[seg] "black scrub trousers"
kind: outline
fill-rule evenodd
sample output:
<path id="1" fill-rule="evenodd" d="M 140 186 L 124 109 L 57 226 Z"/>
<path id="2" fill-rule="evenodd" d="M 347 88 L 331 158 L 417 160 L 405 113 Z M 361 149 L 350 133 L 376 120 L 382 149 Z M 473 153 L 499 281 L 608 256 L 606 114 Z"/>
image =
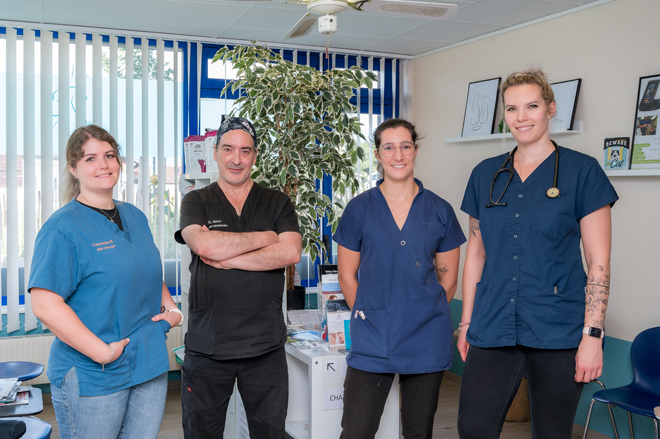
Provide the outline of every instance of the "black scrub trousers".
<path id="1" fill-rule="evenodd" d="M 245 407 L 251 439 L 284 439 L 286 413 L 288 402 L 288 374 L 284 348 L 286 329 L 282 315 L 282 294 L 284 283 L 284 269 L 266 271 L 220 270 L 205 264 L 193 253 L 190 267 L 191 273 L 188 330 L 185 340 L 186 352 L 184 363 L 182 402 L 184 435 L 186 439 L 223 438 L 227 406 L 236 382 Z M 278 234 L 286 232 L 299 232 L 297 216 L 288 196 L 254 183 L 239 216 L 218 185 L 214 183 L 184 196 L 181 208 L 181 229 L 193 224 L 206 226 L 212 231 L 236 232 L 274 231 Z M 175 236 L 178 242 L 183 243 L 179 231 Z"/>

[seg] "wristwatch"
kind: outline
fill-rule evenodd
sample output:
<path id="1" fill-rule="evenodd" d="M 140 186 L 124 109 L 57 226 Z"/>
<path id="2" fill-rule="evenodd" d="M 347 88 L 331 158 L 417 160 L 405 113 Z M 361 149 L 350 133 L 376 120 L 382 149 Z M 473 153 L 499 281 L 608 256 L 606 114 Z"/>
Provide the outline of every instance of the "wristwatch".
<path id="1" fill-rule="evenodd" d="M 173 312 L 178 313 L 181 317 L 181 319 L 178 325 L 176 326 L 180 326 L 183 324 L 184 320 L 184 316 L 181 310 L 177 308 L 173 308 L 173 309 L 166 310 L 166 312 Z"/>
<path id="2" fill-rule="evenodd" d="M 604 330 L 600 328 L 584 326 L 583 330 L 583 334 L 589 335 L 589 336 L 601 339 L 603 339 L 605 335 Z"/>

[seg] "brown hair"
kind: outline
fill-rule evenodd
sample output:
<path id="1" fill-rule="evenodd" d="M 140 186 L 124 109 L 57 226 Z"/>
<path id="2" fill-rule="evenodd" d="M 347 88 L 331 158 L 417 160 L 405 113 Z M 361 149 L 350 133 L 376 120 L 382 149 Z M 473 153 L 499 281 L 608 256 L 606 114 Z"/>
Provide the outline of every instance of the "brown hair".
<path id="1" fill-rule="evenodd" d="M 391 129 L 402 127 L 406 128 L 410 133 L 415 148 L 419 147 L 416 140 L 421 139 L 418 134 L 415 125 L 404 119 L 394 118 L 382 122 L 376 129 L 373 134 L 372 139 L 375 149 L 378 150 L 381 145 L 381 137 L 384 130 Z M 382 166 L 379 161 L 377 168 L 377 171 L 382 178 L 383 172 Z"/>
<path id="2" fill-rule="evenodd" d="M 501 85 L 501 93 L 503 105 L 506 105 L 504 98 L 505 93 L 508 88 L 527 84 L 538 85 L 541 89 L 541 96 L 545 102 L 547 109 L 555 100 L 554 94 L 546 75 L 540 68 L 532 67 L 523 71 L 515 72 L 509 75 Z"/>
<path id="3" fill-rule="evenodd" d="M 62 188 L 62 197 L 63 203 L 67 203 L 78 196 L 80 193 L 80 185 L 79 180 L 75 178 L 68 167 L 75 169 L 77 164 L 84 156 L 83 145 L 91 138 L 110 144 L 115 153 L 115 157 L 121 168 L 120 150 L 118 144 L 112 135 L 102 128 L 95 125 L 90 125 L 77 128 L 71 135 L 68 140 L 66 148 L 66 156 L 67 166 L 63 171 L 64 182 Z"/>

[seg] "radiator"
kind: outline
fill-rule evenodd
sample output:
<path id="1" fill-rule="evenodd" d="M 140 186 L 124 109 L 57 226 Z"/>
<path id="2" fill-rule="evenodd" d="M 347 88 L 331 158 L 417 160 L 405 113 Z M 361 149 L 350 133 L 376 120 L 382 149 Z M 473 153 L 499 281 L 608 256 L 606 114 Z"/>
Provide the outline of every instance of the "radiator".
<path id="1" fill-rule="evenodd" d="M 0 361 L 28 361 L 43 364 L 45 369 L 42 375 L 25 383 L 30 384 L 44 384 L 49 382 L 45 372 L 47 370 L 50 347 L 55 337 L 51 335 L 40 335 L 36 336 L 9 337 L 0 338 Z M 169 360 L 170 370 L 179 370 L 172 349 L 182 346 L 182 332 L 180 327 L 175 327 L 169 331 L 167 341 L 167 347 L 169 355 Z"/>

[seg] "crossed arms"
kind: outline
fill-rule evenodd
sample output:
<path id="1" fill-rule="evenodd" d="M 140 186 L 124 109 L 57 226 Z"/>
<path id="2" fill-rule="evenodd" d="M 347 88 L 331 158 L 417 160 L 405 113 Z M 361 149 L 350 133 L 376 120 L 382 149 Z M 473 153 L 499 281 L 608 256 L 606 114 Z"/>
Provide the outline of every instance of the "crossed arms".
<path id="1" fill-rule="evenodd" d="M 249 271 L 268 271 L 293 265 L 301 260 L 302 242 L 301 235 L 296 232 L 283 232 L 278 235 L 273 231 L 237 233 L 233 232 L 209 231 L 206 226 L 190 225 L 181 230 L 182 237 L 193 252 L 199 256 L 203 262 L 217 269 L 239 269 Z"/>

